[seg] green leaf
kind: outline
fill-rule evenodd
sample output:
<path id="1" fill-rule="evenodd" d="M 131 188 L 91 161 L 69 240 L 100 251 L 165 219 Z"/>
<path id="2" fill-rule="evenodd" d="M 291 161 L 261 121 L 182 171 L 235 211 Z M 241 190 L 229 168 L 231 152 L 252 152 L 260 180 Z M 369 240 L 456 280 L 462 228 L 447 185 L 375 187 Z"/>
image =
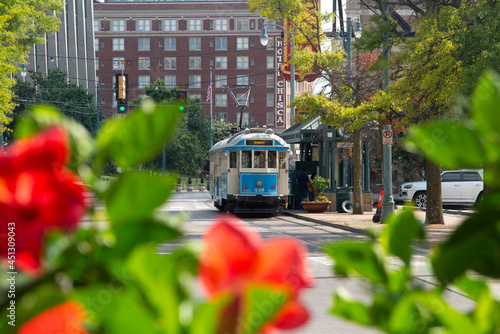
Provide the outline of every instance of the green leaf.
<path id="1" fill-rule="evenodd" d="M 371 317 L 369 307 L 361 302 L 351 300 L 351 296 L 343 289 L 338 289 L 335 293 L 333 300 L 333 308 L 331 309 L 331 313 L 344 319 L 363 325 L 367 326 L 371 326 L 375 325 Z"/>
<path id="2" fill-rule="evenodd" d="M 96 164 L 99 169 L 102 165 L 110 156 L 115 158 L 117 165 L 124 168 L 133 167 L 138 164 L 149 160 L 155 156 L 160 150 L 165 142 L 170 138 L 174 131 L 179 114 L 177 105 L 161 106 L 156 106 L 146 103 L 131 113 L 128 117 L 118 120 L 112 120 L 107 122 L 101 130 L 97 139 L 98 147 L 98 158 Z"/>
<path id="3" fill-rule="evenodd" d="M 383 260 L 383 256 L 377 246 L 376 244 L 355 242 L 339 242 L 325 246 L 325 252 L 334 259 L 335 265 L 335 271 L 339 274 L 358 274 L 368 279 L 375 284 L 381 283 L 383 284 L 387 283 L 387 272 Z"/>
<path id="4" fill-rule="evenodd" d="M 408 266 L 410 265 L 411 257 L 411 242 L 415 239 L 425 239 L 425 230 L 422 223 L 416 219 L 411 209 L 406 208 L 403 212 L 395 216 L 391 216 L 386 227 L 380 236 L 380 242 L 387 252 L 397 256 Z"/>
<path id="5" fill-rule="evenodd" d="M 449 283 L 469 269 L 473 269 L 482 274 L 492 277 L 500 277 L 500 258 L 499 254 L 500 244 L 500 209 L 497 207 L 500 202 L 500 193 L 487 195 L 479 210 L 461 224 L 451 236 L 450 238 L 436 248 L 432 258 L 432 263 L 435 274 L 441 283 L 445 284 Z"/>
<path id="6" fill-rule="evenodd" d="M 234 299 L 230 296 L 226 295 L 219 298 L 208 303 L 203 304 L 198 307 L 190 324 L 189 331 L 190 334 L 216 334 L 219 324 L 219 320 L 224 308 L 228 306 L 230 302 Z"/>
<path id="7" fill-rule="evenodd" d="M 58 110 L 46 105 L 38 105 L 29 110 L 30 111 L 18 120 L 15 133 L 17 139 L 23 138 L 31 136 L 52 126 L 60 126 L 68 131 L 70 142 L 71 158 L 68 167 L 77 173 L 79 166 L 88 161 L 94 150 L 94 145 L 91 136 L 83 125 L 72 119 L 65 117 Z"/>
<path id="8" fill-rule="evenodd" d="M 243 298 L 244 301 L 242 318 L 240 324 L 241 325 L 239 333 L 246 334 L 256 333 L 265 324 L 272 319 L 284 304 L 289 296 L 290 292 L 282 287 L 262 284 L 263 285 L 258 285 L 254 284 L 245 290 Z"/>
<path id="9" fill-rule="evenodd" d="M 420 126 L 412 131 L 411 135 L 406 142 L 406 146 L 410 149 L 415 147 L 422 151 L 426 156 L 437 164 L 441 164 L 446 168 L 452 169 L 465 168 L 481 168 L 483 165 L 483 148 L 477 133 L 465 125 L 456 122 L 446 121 L 438 121 Z"/>
<path id="10" fill-rule="evenodd" d="M 175 175 L 161 176 L 154 176 L 138 173 L 125 173 L 112 185 L 107 196 L 107 207 L 110 220 L 114 223 L 135 222 L 151 217 L 153 210 L 165 203 L 165 202 L 172 192 L 176 179 Z"/>

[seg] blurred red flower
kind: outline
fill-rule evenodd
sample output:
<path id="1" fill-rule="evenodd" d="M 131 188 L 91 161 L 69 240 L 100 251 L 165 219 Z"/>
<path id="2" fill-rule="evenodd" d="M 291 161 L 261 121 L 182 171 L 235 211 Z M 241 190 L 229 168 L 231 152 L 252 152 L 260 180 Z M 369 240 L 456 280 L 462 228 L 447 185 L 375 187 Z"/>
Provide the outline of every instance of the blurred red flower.
<path id="1" fill-rule="evenodd" d="M 80 178 L 65 167 L 70 158 L 69 139 L 66 131 L 58 127 L 52 127 L 32 137 L 19 140 L 0 154 L 0 256 L 7 258 L 12 249 L 7 247 L 15 248 L 15 267 L 25 271 L 33 272 L 40 268 L 40 254 L 45 233 L 52 228 L 60 228 L 67 230 L 75 226 L 86 210 L 83 193 L 84 189 Z"/>
<path id="2" fill-rule="evenodd" d="M 85 312 L 81 305 L 72 301 L 68 301 L 43 311 L 22 325 L 19 330 L 18 334 L 49 334 L 53 333 L 68 334 L 86 334 L 88 333 L 84 328 L 83 324 Z"/>
<path id="3" fill-rule="evenodd" d="M 245 290 L 252 286 L 267 286 L 271 289 L 277 288 L 287 292 L 288 297 L 285 303 L 272 320 L 261 328 L 260 332 L 266 332 L 276 329 L 286 330 L 300 326 L 308 320 L 309 315 L 307 310 L 298 300 L 300 290 L 313 284 L 307 270 L 305 263 L 306 250 L 302 244 L 293 239 L 281 238 L 263 242 L 259 234 L 245 228 L 237 218 L 230 216 L 220 216 L 217 223 L 210 228 L 204 238 L 204 249 L 200 259 L 200 282 L 207 296 L 212 299 L 228 293 L 236 296 L 235 301 L 228 306 L 224 313 L 238 319 L 234 315 L 242 314 L 245 303 L 243 299 Z M 238 332 L 242 324 L 233 323 L 228 325 L 226 320 L 224 331 L 230 327 L 229 332 Z"/>

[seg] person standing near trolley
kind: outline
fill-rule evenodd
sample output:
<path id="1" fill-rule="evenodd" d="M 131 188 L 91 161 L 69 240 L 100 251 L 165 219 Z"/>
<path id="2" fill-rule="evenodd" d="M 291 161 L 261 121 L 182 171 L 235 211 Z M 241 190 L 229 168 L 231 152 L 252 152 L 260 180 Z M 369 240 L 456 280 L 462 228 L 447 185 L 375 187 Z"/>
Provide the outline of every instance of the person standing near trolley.
<path id="1" fill-rule="evenodd" d="M 303 199 L 307 198 L 308 197 L 309 183 L 309 178 L 307 174 L 306 173 L 306 169 L 302 167 L 302 171 L 301 173 L 297 178 L 298 185 L 299 199 L 299 210 L 304 210 L 304 209 L 301 203 Z"/>

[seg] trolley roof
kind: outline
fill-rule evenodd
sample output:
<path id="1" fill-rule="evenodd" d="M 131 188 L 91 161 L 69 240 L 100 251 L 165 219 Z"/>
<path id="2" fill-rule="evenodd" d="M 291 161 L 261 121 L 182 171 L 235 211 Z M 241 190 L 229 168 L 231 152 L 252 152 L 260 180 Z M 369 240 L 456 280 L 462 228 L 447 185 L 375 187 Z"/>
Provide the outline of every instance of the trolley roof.
<path id="1" fill-rule="evenodd" d="M 209 152 L 211 154 L 222 151 L 241 150 L 256 150 L 260 149 L 273 150 L 289 150 L 289 146 L 280 136 L 276 135 L 272 129 L 268 128 L 246 128 L 245 130 L 237 133 L 232 136 L 213 145 Z M 246 140 L 272 140 L 271 145 L 266 142 L 266 145 L 246 145 Z"/>

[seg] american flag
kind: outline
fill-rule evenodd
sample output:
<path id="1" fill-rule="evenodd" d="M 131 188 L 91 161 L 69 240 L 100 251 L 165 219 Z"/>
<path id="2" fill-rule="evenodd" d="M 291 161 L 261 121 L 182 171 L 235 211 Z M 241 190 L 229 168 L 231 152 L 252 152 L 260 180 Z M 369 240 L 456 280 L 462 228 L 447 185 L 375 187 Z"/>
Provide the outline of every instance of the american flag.
<path id="1" fill-rule="evenodd" d="M 210 81 L 207 91 L 207 95 L 206 102 L 210 102 L 211 98 L 212 88 L 212 82 Z"/>

